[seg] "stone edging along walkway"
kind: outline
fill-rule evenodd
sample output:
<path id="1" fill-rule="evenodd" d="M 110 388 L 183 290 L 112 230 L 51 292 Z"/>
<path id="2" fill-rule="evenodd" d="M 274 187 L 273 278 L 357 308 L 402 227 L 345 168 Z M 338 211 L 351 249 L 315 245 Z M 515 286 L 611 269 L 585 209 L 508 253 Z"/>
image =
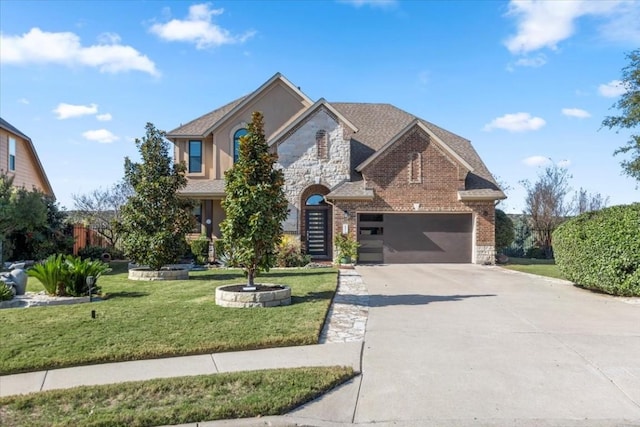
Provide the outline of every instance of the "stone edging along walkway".
<path id="1" fill-rule="evenodd" d="M 367 288 L 358 272 L 354 269 L 341 269 L 339 272 L 338 287 L 319 340 L 320 344 L 329 343 L 359 342 L 364 341 L 365 332 L 369 309 L 369 297 Z"/>

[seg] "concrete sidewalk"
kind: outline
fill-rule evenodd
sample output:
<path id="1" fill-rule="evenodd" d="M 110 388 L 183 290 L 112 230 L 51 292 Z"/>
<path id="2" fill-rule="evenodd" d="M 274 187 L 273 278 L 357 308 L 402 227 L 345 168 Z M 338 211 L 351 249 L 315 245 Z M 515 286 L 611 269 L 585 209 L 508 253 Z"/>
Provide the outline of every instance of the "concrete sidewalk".
<path id="1" fill-rule="evenodd" d="M 4 396 L 87 385 L 97 385 L 165 378 L 253 370 L 315 366 L 350 366 L 359 373 L 361 370 L 360 362 L 362 342 L 346 342 L 306 346 L 275 348 L 259 350 L 156 359 L 83 366 L 10 375 L 0 377 L 0 396 Z"/>

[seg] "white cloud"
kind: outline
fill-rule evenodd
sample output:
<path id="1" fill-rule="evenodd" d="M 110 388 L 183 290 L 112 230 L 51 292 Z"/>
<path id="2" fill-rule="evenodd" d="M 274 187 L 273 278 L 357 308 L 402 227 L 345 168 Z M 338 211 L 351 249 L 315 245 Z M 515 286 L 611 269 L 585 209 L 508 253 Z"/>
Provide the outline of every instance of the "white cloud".
<path id="1" fill-rule="evenodd" d="M 338 0 L 339 3 L 349 4 L 358 8 L 365 6 L 377 7 L 384 8 L 394 6 L 397 4 L 397 0 Z"/>
<path id="2" fill-rule="evenodd" d="M 82 136 L 86 139 L 90 141 L 95 141 L 101 143 L 111 143 L 120 139 L 120 138 L 115 135 L 111 132 L 105 129 L 101 129 L 97 130 L 90 130 L 83 133 Z"/>
<path id="3" fill-rule="evenodd" d="M 24 98 L 19 98 L 18 101 L 18 103 L 26 105 L 30 104 L 30 101 L 28 99 Z"/>
<path id="4" fill-rule="evenodd" d="M 105 33 L 100 34 L 98 37 L 98 41 L 102 44 L 119 44 L 121 41 L 121 37 L 116 33 L 105 32 Z"/>
<path id="5" fill-rule="evenodd" d="M 522 160 L 523 163 L 528 166 L 533 167 L 545 166 L 551 164 L 552 162 L 550 158 L 543 156 L 538 155 L 534 156 L 531 156 L 526 158 Z"/>
<path id="6" fill-rule="evenodd" d="M 254 35 L 255 31 L 249 31 L 242 35 L 232 35 L 229 31 L 212 22 L 212 17 L 220 15 L 224 12 L 224 9 L 210 9 L 210 4 L 205 3 L 190 6 L 187 18 L 183 20 L 173 19 L 168 22 L 163 24 L 157 23 L 151 26 L 149 31 L 164 40 L 169 41 L 177 41 L 195 43 L 197 49 L 204 49 L 229 44 L 242 43 Z"/>
<path id="7" fill-rule="evenodd" d="M 70 118 L 80 117 L 86 115 L 92 115 L 96 114 L 98 110 L 98 106 L 96 104 L 84 105 L 76 105 L 61 103 L 52 111 L 57 115 L 58 120 L 62 120 Z"/>
<path id="8" fill-rule="evenodd" d="M 533 57 L 529 57 L 521 58 L 516 61 L 515 65 L 518 66 L 537 68 L 542 66 L 547 63 L 546 55 L 540 54 Z"/>
<path id="9" fill-rule="evenodd" d="M 617 0 L 605 1 L 582 0 L 564 1 L 530 0 L 510 0 L 507 16 L 514 17 L 517 22 L 517 33 L 506 40 L 505 45 L 512 54 L 523 54 L 545 48 L 556 50 L 558 43 L 572 36 L 575 31 L 575 21 L 584 16 L 596 16 L 608 22 L 601 29 L 602 35 L 607 36 L 607 25 L 613 22 L 622 22 L 627 25 L 635 25 L 637 30 L 637 22 L 630 20 L 620 20 L 629 14 L 629 9 L 637 10 L 633 2 Z"/>
<path id="10" fill-rule="evenodd" d="M 96 119 L 99 121 L 108 121 L 112 120 L 112 115 L 109 113 L 103 113 L 105 114 L 100 114 L 96 115 Z"/>
<path id="11" fill-rule="evenodd" d="M 630 43 L 634 45 L 640 44 L 640 4 L 636 1 L 629 1 L 623 3 L 620 7 L 618 12 L 608 21 L 603 24 L 599 29 L 604 38 L 616 42 Z"/>
<path id="12" fill-rule="evenodd" d="M 503 129 L 512 132 L 522 132 L 526 131 L 537 130 L 541 128 L 546 124 L 545 120 L 539 117 L 533 117 L 530 113 L 518 112 L 519 113 L 506 114 L 493 120 L 482 129 L 485 131 L 490 131 L 494 129 Z"/>
<path id="13" fill-rule="evenodd" d="M 611 98 L 617 97 L 625 93 L 626 91 L 622 81 L 618 80 L 614 80 L 608 83 L 599 85 L 598 90 L 599 94 L 604 97 Z"/>
<path id="14" fill-rule="evenodd" d="M 562 114 L 566 116 L 578 118 L 587 118 L 591 117 L 591 114 L 585 110 L 580 109 L 576 108 L 563 108 L 562 110 Z"/>
<path id="15" fill-rule="evenodd" d="M 45 32 L 37 28 L 32 28 L 29 32 L 19 36 L 6 36 L 0 33 L 0 45 L 2 45 L 2 53 L 0 57 L 0 63 L 21 65 L 36 64 L 57 64 L 67 66 L 86 66 L 98 68 L 102 72 L 115 73 L 134 70 L 148 73 L 154 76 L 160 76 L 155 64 L 147 57 L 132 47 L 119 44 L 119 39 L 117 35 L 102 36 L 99 44 L 86 47 L 82 46 L 79 38 L 76 34 L 69 32 Z"/>
<path id="16" fill-rule="evenodd" d="M 567 168 L 571 165 L 571 161 L 567 159 L 564 159 L 557 162 L 556 165 L 561 168 Z"/>

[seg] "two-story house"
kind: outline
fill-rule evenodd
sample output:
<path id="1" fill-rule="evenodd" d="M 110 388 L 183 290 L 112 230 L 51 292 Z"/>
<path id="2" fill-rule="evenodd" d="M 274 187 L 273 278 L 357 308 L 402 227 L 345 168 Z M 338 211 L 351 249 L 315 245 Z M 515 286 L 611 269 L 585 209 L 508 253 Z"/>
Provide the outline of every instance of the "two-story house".
<path id="1" fill-rule="evenodd" d="M 4 173 L 13 178 L 13 185 L 17 187 L 23 187 L 29 190 L 35 188 L 48 195 L 54 196 L 53 190 L 38 156 L 31 139 L 4 119 L 0 118 L 0 170 Z"/>
<path id="2" fill-rule="evenodd" d="M 289 216 L 283 225 L 285 232 L 300 236 L 307 253 L 317 260 L 333 258 L 333 237 L 339 233 L 351 234 L 360 242 L 358 261 L 377 263 L 446 262 L 457 263 L 492 263 L 494 259 L 495 202 L 506 197 L 468 140 L 388 104 L 329 102 L 323 99 L 314 102 L 283 76 L 278 73 L 254 91 L 169 132 L 167 136 L 174 144 L 175 161 L 187 163 L 188 183 L 182 194 L 199 201 L 195 212 L 203 234 L 213 238 L 220 236 L 219 224 L 225 217 L 220 201 L 224 198 L 224 172 L 237 161 L 239 139 L 245 132 L 253 111 L 262 111 L 265 122 L 265 134 L 285 175 L 285 190 L 290 206 Z"/>

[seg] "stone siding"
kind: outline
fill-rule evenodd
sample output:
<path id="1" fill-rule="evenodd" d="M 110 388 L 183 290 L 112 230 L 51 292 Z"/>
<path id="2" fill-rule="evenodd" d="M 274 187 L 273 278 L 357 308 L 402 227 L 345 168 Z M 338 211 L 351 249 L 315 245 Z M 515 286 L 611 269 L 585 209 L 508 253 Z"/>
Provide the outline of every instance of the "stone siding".
<path id="1" fill-rule="evenodd" d="M 301 209 L 304 202 L 301 197 L 306 188 L 315 185 L 321 185 L 330 189 L 341 183 L 350 179 L 350 141 L 344 138 L 344 126 L 323 108 L 319 110 L 310 116 L 278 145 L 277 149 L 278 159 L 277 167 L 282 168 L 285 176 L 285 193 L 290 205 L 290 215 L 285 224 L 287 231 L 292 231 L 293 224 L 298 224 L 299 231 L 302 215 Z M 324 129 L 328 135 L 329 153 L 327 159 L 319 159 L 316 144 L 316 132 Z"/>

